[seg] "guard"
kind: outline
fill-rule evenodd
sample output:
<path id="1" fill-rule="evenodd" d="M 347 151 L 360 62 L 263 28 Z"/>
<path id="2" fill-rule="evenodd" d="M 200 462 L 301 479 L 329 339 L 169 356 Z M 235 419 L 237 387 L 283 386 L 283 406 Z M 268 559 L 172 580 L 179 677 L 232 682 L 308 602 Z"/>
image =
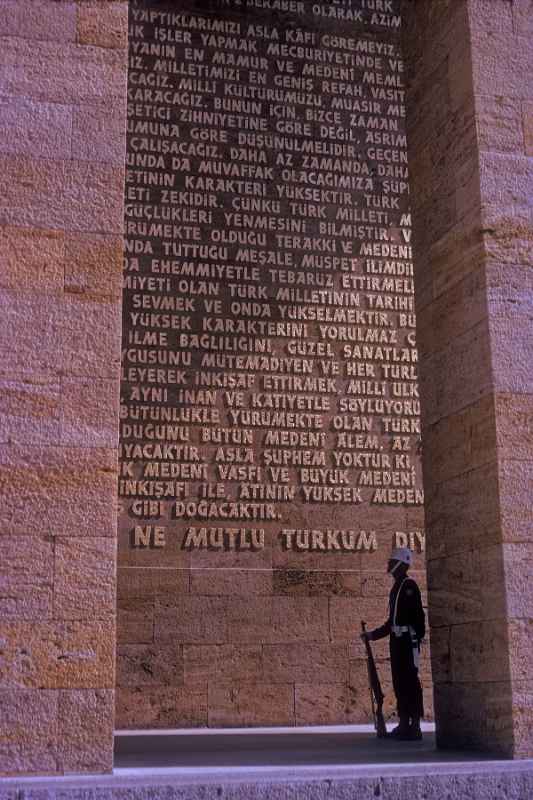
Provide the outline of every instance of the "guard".
<path id="1" fill-rule="evenodd" d="M 412 563 L 412 552 L 407 548 L 397 548 L 392 551 L 386 571 L 393 577 L 394 582 L 389 599 L 389 619 L 381 626 L 360 636 L 364 641 L 365 637 L 372 641 L 379 640 L 388 635 L 390 639 L 390 653 L 393 687 L 397 702 L 399 725 L 391 732 L 390 736 L 407 741 L 415 741 L 423 739 L 419 721 L 423 716 L 423 699 L 421 686 L 418 674 L 420 645 L 425 633 L 425 617 L 419 588 L 415 581 L 406 575 Z"/>

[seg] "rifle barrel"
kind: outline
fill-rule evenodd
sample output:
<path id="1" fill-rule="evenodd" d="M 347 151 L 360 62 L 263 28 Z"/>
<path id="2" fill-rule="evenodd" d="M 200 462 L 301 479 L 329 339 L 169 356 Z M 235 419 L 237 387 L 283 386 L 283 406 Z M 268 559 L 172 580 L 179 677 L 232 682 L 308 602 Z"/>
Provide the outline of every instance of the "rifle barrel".
<path id="1" fill-rule="evenodd" d="M 373 719 L 378 738 L 384 738 L 387 734 L 382 710 L 383 706 L 384 695 L 380 683 L 372 651 L 368 640 L 365 636 L 365 644 L 367 655 L 367 667 Z M 362 620 L 361 624 L 363 633 L 366 633 L 366 625 Z"/>

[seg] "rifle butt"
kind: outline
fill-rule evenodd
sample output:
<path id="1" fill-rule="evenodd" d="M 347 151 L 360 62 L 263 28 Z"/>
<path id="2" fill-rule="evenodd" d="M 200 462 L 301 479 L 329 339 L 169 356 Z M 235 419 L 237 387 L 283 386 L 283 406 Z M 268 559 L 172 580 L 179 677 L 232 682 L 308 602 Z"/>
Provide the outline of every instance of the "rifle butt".
<path id="1" fill-rule="evenodd" d="M 377 738 L 386 738 L 388 735 L 385 722 L 382 711 L 377 711 L 375 720 L 376 724 L 376 728 Z"/>

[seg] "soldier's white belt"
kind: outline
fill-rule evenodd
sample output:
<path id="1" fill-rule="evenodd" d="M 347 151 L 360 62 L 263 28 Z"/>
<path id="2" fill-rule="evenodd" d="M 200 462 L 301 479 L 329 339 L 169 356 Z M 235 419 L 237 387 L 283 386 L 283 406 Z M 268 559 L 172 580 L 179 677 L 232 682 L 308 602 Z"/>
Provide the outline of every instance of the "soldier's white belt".
<path id="1" fill-rule="evenodd" d="M 407 579 L 405 576 L 396 594 L 392 619 L 391 631 L 394 635 L 399 638 L 405 633 L 410 633 L 414 665 L 418 670 L 420 657 L 420 648 L 418 638 L 416 632 L 412 626 L 400 626 L 396 625 L 398 602 L 401 590 Z"/>
<path id="2" fill-rule="evenodd" d="M 418 639 L 416 632 L 412 626 L 401 626 L 393 625 L 391 628 L 393 634 L 399 638 L 405 633 L 409 633 L 411 638 L 414 665 L 418 670 L 420 657 L 420 652 Z"/>
<path id="3" fill-rule="evenodd" d="M 399 626 L 393 625 L 392 628 L 392 633 L 397 637 L 399 637 L 405 633 L 409 633 L 413 631 L 413 629 L 409 626 Z"/>

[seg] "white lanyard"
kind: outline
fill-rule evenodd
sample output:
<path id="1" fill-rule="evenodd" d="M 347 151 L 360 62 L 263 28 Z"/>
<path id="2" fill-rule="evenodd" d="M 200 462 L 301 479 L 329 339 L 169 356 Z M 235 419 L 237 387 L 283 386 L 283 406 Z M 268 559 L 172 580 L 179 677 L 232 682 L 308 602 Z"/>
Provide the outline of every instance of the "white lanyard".
<path id="1" fill-rule="evenodd" d="M 403 579 L 396 595 L 391 628 L 395 636 L 399 637 L 408 632 L 411 637 L 414 666 L 418 669 L 420 653 L 419 646 L 414 628 L 411 626 L 397 626 L 396 623 L 397 610 L 400 593 L 404 584 L 407 579 L 407 577 Z"/>
<path id="2" fill-rule="evenodd" d="M 407 578 L 406 576 L 402 581 L 396 595 L 393 614 L 392 621 L 392 627 L 395 628 L 397 627 L 396 624 L 397 609 L 399 597 L 403 586 Z"/>

